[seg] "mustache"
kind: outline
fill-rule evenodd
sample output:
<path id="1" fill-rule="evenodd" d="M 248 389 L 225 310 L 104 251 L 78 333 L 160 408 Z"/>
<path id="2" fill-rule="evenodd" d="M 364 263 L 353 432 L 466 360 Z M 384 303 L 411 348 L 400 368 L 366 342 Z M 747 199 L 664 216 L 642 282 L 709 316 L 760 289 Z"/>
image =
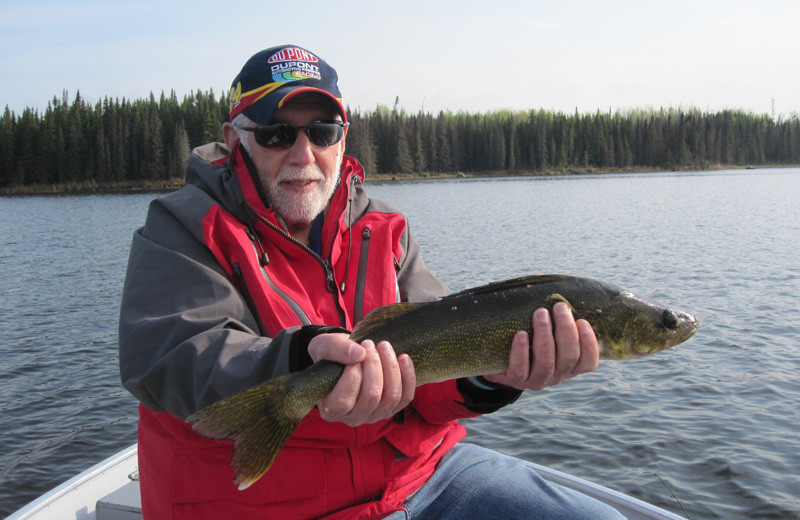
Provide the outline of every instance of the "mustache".
<path id="1" fill-rule="evenodd" d="M 280 170 L 274 181 L 274 182 L 279 183 L 285 181 L 324 181 L 325 177 L 320 168 L 316 165 L 311 165 L 306 167 L 286 167 Z"/>

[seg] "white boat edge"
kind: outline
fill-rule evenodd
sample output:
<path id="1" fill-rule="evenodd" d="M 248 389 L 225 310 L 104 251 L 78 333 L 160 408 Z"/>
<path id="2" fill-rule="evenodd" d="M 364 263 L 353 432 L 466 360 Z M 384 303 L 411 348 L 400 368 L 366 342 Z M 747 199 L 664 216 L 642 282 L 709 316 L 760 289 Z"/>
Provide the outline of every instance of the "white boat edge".
<path id="1" fill-rule="evenodd" d="M 5 520 L 38 520 L 51 518 L 85 520 L 99 520 L 97 514 L 97 503 L 132 482 L 131 475 L 136 473 L 138 468 L 138 446 L 134 444 L 77 475 L 13 513 Z M 547 480 L 590 496 L 615 508 L 630 520 L 686 520 L 685 518 L 656 506 L 595 483 L 538 464 L 532 463 L 541 476 Z M 142 518 L 135 515 L 138 503 L 125 506 L 125 514 L 108 518 Z"/>
<path id="2" fill-rule="evenodd" d="M 12 514 L 6 520 L 23 520 L 61 519 L 92 520 L 96 518 L 96 502 L 132 481 L 130 476 L 138 471 L 138 445 L 134 444 L 100 462 L 39 497 Z"/>

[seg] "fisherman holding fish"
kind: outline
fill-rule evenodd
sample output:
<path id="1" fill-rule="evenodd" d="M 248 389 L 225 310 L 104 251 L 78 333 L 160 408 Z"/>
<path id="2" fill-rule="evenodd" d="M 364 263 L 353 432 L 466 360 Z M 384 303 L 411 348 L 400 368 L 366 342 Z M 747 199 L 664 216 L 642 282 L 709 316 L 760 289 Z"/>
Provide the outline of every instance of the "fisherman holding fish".
<path id="1" fill-rule="evenodd" d="M 152 201 L 145 225 L 134 234 L 121 308 L 119 361 L 123 385 L 141 401 L 138 434 L 143 517 L 157 519 L 240 518 L 419 519 L 494 518 L 588 519 L 621 518 L 616 511 L 588 497 L 542 480 L 526 462 L 461 442 L 466 430 L 456 421 L 497 410 L 516 400 L 523 389 L 539 390 L 597 368 L 600 346 L 590 323 L 575 317 L 566 302 L 528 312 L 519 330 L 506 337 L 509 355 L 494 372 L 422 384 L 423 372 L 406 352 L 398 356 L 390 343 L 367 335 L 354 342 L 349 333 L 371 310 L 390 303 L 435 301 L 451 293 L 425 265 L 405 217 L 383 202 L 367 197 L 361 164 L 344 154 L 349 123 L 333 68 L 315 54 L 292 44 L 263 50 L 246 62 L 230 90 L 230 122 L 223 124 L 224 142 L 202 146 L 191 153 L 184 188 Z M 328 389 L 305 410 L 289 398 L 278 399 L 279 414 L 298 416 L 298 423 L 286 427 L 274 461 L 257 448 L 258 438 L 272 436 L 279 426 L 247 401 L 229 417 L 213 416 L 196 430 L 192 423 L 211 405 L 270 381 L 281 381 L 323 359 L 337 371 Z M 240 440 L 232 469 L 233 441 L 207 434 L 239 420 L 244 425 L 229 436 Z"/>

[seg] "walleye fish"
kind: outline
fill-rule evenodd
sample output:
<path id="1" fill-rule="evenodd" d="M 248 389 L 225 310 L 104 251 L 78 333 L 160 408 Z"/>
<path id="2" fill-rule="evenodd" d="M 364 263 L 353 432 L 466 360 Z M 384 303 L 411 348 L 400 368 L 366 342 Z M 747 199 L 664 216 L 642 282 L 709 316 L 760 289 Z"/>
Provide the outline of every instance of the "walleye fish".
<path id="1" fill-rule="evenodd" d="M 413 359 L 418 385 L 464 377 L 500 373 L 506 370 L 513 336 L 519 330 L 532 331 L 531 315 L 538 307 L 550 308 L 559 301 L 569 304 L 576 319 L 584 318 L 591 324 L 598 338 L 601 359 L 629 359 L 651 354 L 684 342 L 696 332 L 699 323 L 694 316 L 649 302 L 617 286 L 590 279 L 557 275 L 544 275 L 512 279 L 462 291 L 432 302 L 391 304 L 374 309 L 354 328 L 351 337 L 355 342 L 388 340 L 398 355 L 406 353 Z M 285 443 L 308 412 L 331 391 L 343 372 L 344 366 L 335 362 L 321 361 L 301 371 L 278 377 L 208 406 L 188 418 L 197 434 L 216 439 L 232 439 L 234 443 L 233 465 L 235 472 L 234 482 L 242 489 L 252 484 L 268 471 Z"/>

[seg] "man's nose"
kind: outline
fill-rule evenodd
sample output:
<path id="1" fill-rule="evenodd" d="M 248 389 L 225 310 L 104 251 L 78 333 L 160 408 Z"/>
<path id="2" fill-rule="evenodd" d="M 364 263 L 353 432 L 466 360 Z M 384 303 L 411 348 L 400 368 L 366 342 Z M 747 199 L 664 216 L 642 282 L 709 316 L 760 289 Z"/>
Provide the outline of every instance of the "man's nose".
<path id="1" fill-rule="evenodd" d="M 288 151 L 288 159 L 293 164 L 305 165 L 313 163 L 316 160 L 312 148 L 313 146 L 305 132 L 306 131 L 299 131 L 295 141 Z"/>

